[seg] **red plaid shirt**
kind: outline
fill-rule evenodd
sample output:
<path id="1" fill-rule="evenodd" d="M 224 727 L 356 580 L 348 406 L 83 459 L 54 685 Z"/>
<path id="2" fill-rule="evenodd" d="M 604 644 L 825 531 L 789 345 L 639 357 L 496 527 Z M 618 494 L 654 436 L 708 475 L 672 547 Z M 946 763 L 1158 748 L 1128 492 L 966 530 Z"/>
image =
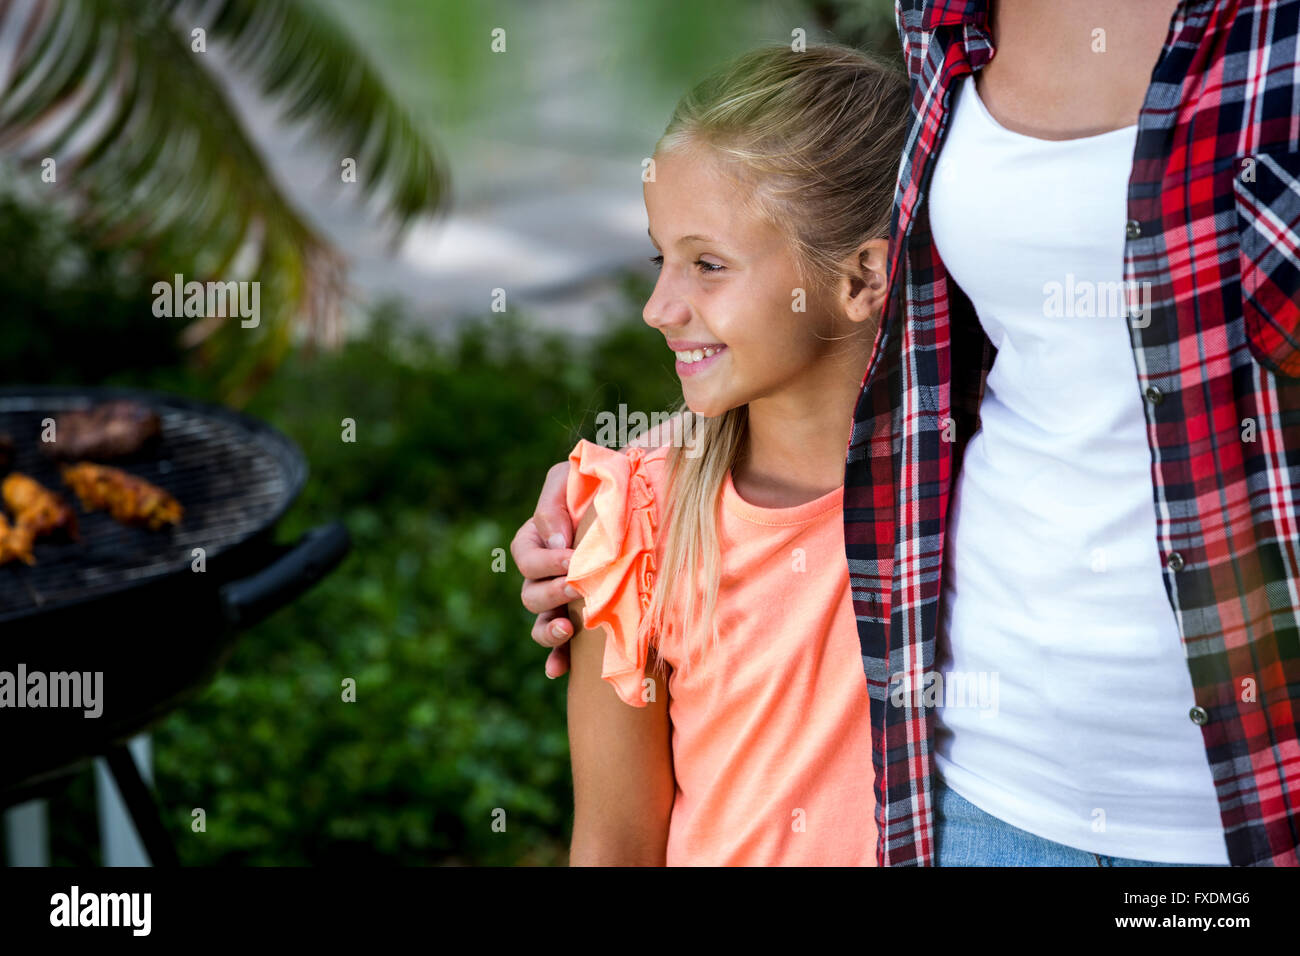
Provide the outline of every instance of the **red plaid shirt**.
<path id="1" fill-rule="evenodd" d="M 1228 854 L 1233 865 L 1300 864 L 1300 258 L 1300 0 L 1184 0 L 1175 15 L 1141 112 L 1128 196 L 1124 272 L 1130 289 L 1151 285 L 1143 317 L 1130 323 L 1136 382 L 1147 416 L 1157 533 L 1164 585 L 1184 643 L 1196 704 L 1187 717 L 1200 725 L 1219 800 Z M 856 409 L 846 475 L 846 547 L 872 713 L 879 863 L 928 866 L 934 862 L 934 710 L 892 690 L 925 686 L 934 671 L 938 606 L 949 499 L 966 444 L 977 429 L 985 379 L 996 354 L 965 295 L 950 280 L 932 241 L 926 200 L 931 173 L 948 125 L 949 92 L 955 80 L 987 64 L 994 53 L 985 0 L 897 0 L 898 23 L 912 89 L 913 120 L 904 153 L 893 214 L 890 273 L 891 294 Z"/>

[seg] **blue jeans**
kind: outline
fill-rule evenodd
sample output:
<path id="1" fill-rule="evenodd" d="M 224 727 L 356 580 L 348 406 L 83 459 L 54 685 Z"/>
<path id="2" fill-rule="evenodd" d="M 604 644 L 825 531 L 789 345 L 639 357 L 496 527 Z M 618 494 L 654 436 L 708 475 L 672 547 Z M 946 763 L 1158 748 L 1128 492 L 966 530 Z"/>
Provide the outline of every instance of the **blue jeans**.
<path id="1" fill-rule="evenodd" d="M 1213 866 L 1218 864 L 1170 864 L 1097 854 L 1067 846 L 1032 834 L 1006 823 L 978 808 L 945 785 L 936 775 L 935 804 L 936 866 L 992 866 L 1013 867 L 1036 866 L 1064 867 L 1068 866 L 1109 867 Z"/>

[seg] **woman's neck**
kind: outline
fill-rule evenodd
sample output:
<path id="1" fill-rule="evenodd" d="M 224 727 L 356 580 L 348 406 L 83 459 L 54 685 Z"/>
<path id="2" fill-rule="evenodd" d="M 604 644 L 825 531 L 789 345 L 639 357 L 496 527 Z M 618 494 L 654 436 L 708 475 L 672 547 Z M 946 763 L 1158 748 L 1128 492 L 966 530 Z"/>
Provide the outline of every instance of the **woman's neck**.
<path id="1" fill-rule="evenodd" d="M 820 374 L 805 379 L 790 389 L 749 402 L 745 446 L 732 473 L 736 491 L 745 501 L 760 507 L 792 507 L 823 496 L 843 484 L 846 451 L 867 356 L 858 356 L 855 349 L 854 361 L 826 360 Z"/>

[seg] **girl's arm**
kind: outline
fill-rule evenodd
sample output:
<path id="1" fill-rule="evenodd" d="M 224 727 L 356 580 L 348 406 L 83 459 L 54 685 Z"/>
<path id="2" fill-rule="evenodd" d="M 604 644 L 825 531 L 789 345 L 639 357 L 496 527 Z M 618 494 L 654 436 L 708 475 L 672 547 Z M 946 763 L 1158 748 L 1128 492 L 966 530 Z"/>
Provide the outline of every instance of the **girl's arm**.
<path id="1" fill-rule="evenodd" d="M 667 689 L 660 680 L 653 700 L 644 707 L 633 707 L 623 702 L 601 676 L 605 642 L 603 629 L 580 629 L 571 642 L 571 672 L 568 687 L 568 723 L 576 807 L 569 865 L 664 866 L 669 819 L 675 795 Z M 596 514 L 591 506 L 580 523 L 576 537 L 580 540 Z M 570 603 L 574 621 L 582 623 L 582 597 Z"/>

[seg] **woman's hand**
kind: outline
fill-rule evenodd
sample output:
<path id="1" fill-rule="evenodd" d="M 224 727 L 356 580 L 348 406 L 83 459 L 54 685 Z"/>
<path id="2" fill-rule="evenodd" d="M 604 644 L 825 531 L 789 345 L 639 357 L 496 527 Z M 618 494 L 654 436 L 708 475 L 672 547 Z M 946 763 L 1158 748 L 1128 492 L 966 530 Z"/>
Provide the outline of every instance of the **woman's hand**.
<path id="1" fill-rule="evenodd" d="M 568 672 L 570 663 L 569 640 L 574 636 L 574 627 L 568 615 L 567 603 L 578 594 L 567 585 L 566 573 L 573 550 L 573 522 L 567 506 L 567 486 L 570 463 L 566 460 L 553 466 L 548 472 L 534 514 L 516 533 L 510 547 L 512 558 L 525 579 L 520 598 L 526 609 L 537 615 L 530 635 L 537 644 L 552 649 L 546 661 L 546 675 L 554 679 Z M 621 451 L 625 454 L 632 446 L 647 449 L 658 448 L 672 437 L 682 423 L 679 413 L 629 442 Z"/>
<path id="2" fill-rule="evenodd" d="M 537 617 L 531 633 L 535 642 L 552 650 L 546 661 L 546 675 L 552 678 L 561 676 L 569 670 L 569 649 L 567 645 L 575 630 L 567 614 L 567 603 L 578 594 L 567 585 L 566 573 L 572 553 L 573 527 L 566 501 L 566 490 L 570 465 L 567 460 L 555 465 L 549 470 L 533 516 L 518 530 L 510 546 L 512 558 L 525 579 L 521 594 L 522 604 Z"/>

